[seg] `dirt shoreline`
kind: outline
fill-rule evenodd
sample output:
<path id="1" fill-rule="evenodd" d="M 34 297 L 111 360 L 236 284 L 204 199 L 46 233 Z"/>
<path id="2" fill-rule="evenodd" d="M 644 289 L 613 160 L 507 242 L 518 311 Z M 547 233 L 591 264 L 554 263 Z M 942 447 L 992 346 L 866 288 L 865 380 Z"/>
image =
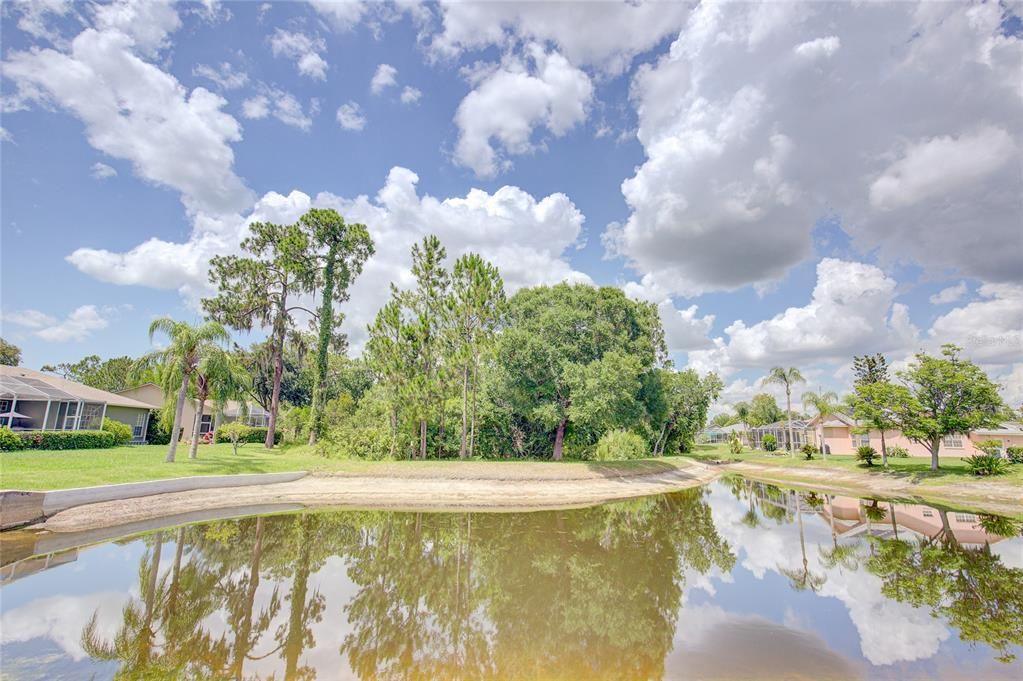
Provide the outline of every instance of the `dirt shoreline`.
<path id="1" fill-rule="evenodd" d="M 803 467 L 797 469 L 750 462 L 722 462 L 716 465 L 700 464 L 717 469 L 723 473 L 736 473 L 743 476 L 786 486 L 800 486 L 819 491 L 848 494 L 863 497 L 899 497 L 964 509 L 1023 518 L 1023 485 L 978 479 L 967 482 L 950 482 L 937 485 L 926 485 L 915 482 L 911 477 L 884 476 L 825 468 Z"/>
<path id="2" fill-rule="evenodd" d="M 856 496 L 896 497 L 1023 518 L 1023 490 L 1019 486 L 985 481 L 922 485 L 909 478 L 869 475 L 854 472 L 810 467 L 794 469 L 747 462 L 722 462 L 714 464 L 688 459 L 673 458 L 618 464 L 559 465 L 543 462 L 509 464 L 492 462 L 451 462 L 441 466 L 378 463 L 359 471 L 313 474 L 292 482 L 177 492 L 83 505 L 65 510 L 30 528 L 57 533 L 85 532 L 198 513 L 271 505 L 310 508 L 324 507 L 401 510 L 514 512 L 579 507 L 701 486 L 724 474 L 733 473 L 777 484 Z"/>
<path id="3" fill-rule="evenodd" d="M 624 470 L 613 466 L 554 466 L 544 463 L 517 465 L 467 463 L 463 466 L 394 470 L 383 469 L 371 475 L 358 473 L 314 474 L 293 482 L 185 491 L 83 505 L 65 510 L 28 529 L 65 533 L 91 531 L 115 525 L 125 525 L 199 511 L 272 504 L 296 504 L 306 508 L 325 507 L 407 510 L 472 510 L 506 512 L 578 507 L 673 491 L 705 484 L 716 478 L 719 472 L 691 461 L 655 462 Z"/>

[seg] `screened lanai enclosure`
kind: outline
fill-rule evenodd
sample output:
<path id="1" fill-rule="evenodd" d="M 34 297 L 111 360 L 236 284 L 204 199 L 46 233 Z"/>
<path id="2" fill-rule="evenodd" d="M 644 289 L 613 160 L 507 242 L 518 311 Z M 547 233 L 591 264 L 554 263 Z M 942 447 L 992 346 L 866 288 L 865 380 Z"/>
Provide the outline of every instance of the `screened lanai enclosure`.
<path id="1" fill-rule="evenodd" d="M 100 428 L 106 407 L 106 402 L 89 402 L 37 379 L 26 377 L 0 376 L 0 424 L 9 426 L 12 430 L 91 430 Z"/>

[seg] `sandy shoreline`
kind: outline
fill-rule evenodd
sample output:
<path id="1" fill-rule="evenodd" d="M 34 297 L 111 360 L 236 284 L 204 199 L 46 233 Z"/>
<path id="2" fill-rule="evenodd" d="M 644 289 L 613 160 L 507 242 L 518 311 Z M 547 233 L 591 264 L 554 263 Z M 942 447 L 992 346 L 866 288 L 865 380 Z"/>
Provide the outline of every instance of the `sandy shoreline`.
<path id="1" fill-rule="evenodd" d="M 662 493 L 705 484 L 719 475 L 713 468 L 682 461 L 669 463 L 654 462 L 627 471 L 609 466 L 575 466 L 478 464 L 402 470 L 400 475 L 383 469 L 371 475 L 352 473 L 311 475 L 293 482 L 243 487 L 194 490 L 90 504 L 66 509 L 31 528 L 55 532 L 83 532 L 116 525 L 124 525 L 195 512 L 261 505 L 296 505 L 307 508 L 342 507 L 372 509 L 522 511 L 586 506 L 622 499 Z"/>

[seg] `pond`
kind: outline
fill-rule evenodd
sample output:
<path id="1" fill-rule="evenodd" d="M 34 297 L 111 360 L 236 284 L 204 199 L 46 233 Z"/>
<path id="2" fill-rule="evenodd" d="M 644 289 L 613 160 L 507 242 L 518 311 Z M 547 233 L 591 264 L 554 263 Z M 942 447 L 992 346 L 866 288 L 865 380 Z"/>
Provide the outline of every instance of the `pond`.
<path id="1" fill-rule="evenodd" d="M 793 491 L 736 478 L 685 491 L 584 509 L 511 514 L 320 511 L 223 520 L 174 528 L 85 548 L 29 558 L 4 566 L 0 590 L 2 675 L 6 679 L 206 678 L 229 679 L 913 679 L 920 678 L 1023 679 L 1023 543 L 1018 522 L 921 506 Z"/>

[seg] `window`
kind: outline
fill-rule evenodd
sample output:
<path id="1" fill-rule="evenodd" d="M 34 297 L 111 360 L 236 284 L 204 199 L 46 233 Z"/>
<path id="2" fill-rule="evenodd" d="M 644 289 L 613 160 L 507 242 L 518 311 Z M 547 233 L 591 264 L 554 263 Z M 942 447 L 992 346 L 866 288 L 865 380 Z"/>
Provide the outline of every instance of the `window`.
<path id="1" fill-rule="evenodd" d="M 923 517 L 933 517 L 933 511 L 930 509 L 924 509 L 922 512 Z"/>
<path id="2" fill-rule="evenodd" d="M 78 413 L 79 403 L 75 402 L 68 402 L 64 417 L 63 430 L 75 430 L 78 422 Z"/>
<path id="3" fill-rule="evenodd" d="M 12 406 L 12 400 L 2 399 L 0 402 L 0 413 L 6 413 L 10 411 Z"/>
<path id="4" fill-rule="evenodd" d="M 869 434 L 852 434 L 852 440 L 853 448 L 855 449 L 861 446 L 870 446 L 870 438 Z"/>
<path id="5" fill-rule="evenodd" d="M 954 514 L 956 522 L 965 523 L 974 523 L 978 520 L 974 514 L 964 513 L 956 513 Z"/>
<path id="6" fill-rule="evenodd" d="M 81 428 L 90 430 L 95 429 L 101 429 L 102 425 L 101 418 L 102 420 L 103 404 L 86 404 L 82 410 L 81 423 Z"/>
<path id="7" fill-rule="evenodd" d="M 963 448 L 963 440 L 961 434 L 952 434 L 944 437 L 943 444 L 946 448 L 952 448 L 959 449 Z"/>
<path id="8" fill-rule="evenodd" d="M 212 430 L 212 426 L 213 416 L 209 414 L 205 414 L 201 417 L 200 430 L 200 434 L 204 434 L 209 432 Z"/>
<path id="9" fill-rule="evenodd" d="M 144 439 L 147 413 L 143 412 L 139 412 L 136 417 L 136 421 L 133 430 L 133 440 L 140 440 Z"/>

